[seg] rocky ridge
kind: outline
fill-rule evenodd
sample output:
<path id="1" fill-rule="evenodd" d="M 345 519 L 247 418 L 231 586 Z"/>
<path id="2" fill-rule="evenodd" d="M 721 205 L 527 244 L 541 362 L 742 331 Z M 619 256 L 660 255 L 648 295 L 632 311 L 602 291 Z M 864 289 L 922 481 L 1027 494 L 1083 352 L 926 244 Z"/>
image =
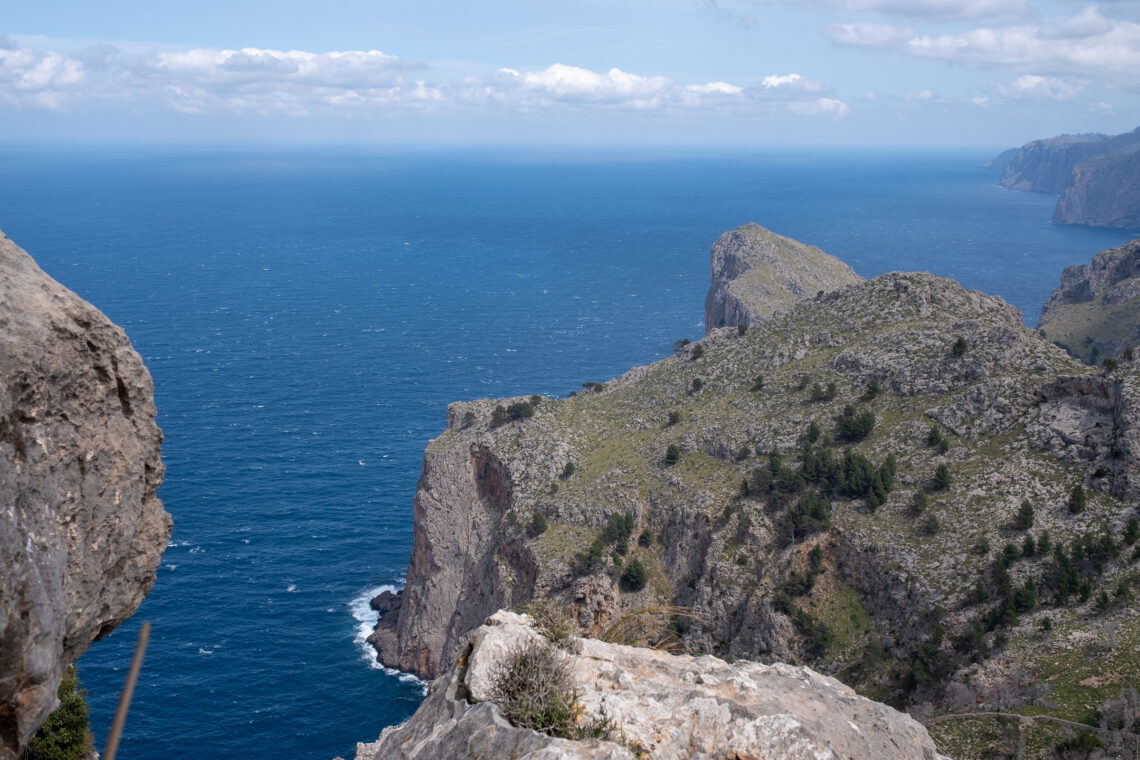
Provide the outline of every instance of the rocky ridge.
<path id="1" fill-rule="evenodd" d="M 705 333 L 724 326 L 744 325 L 771 317 L 778 312 L 785 311 L 797 302 L 821 292 L 828 292 L 863 280 L 847 264 L 817 248 L 776 234 L 754 223 L 749 223 L 720 236 L 710 249 L 712 283 L 705 302 Z"/>
<path id="2" fill-rule="evenodd" d="M 564 658 L 582 709 L 581 720 L 606 718 L 620 731 L 613 742 L 597 739 L 573 741 L 510 725 L 495 705 L 497 668 L 510 654 L 530 645 L 551 646 L 526 616 L 499 611 L 466 637 L 466 645 L 458 664 L 436 681 L 418 711 L 404 724 L 386 729 L 376 742 L 357 745 L 356 760 L 408 760 L 445 757 L 504 757 L 552 760 L 613 759 L 680 760 L 688 758 L 763 758 L 794 760 L 858 758 L 934 760 L 940 758 L 926 730 L 910 717 L 857 695 L 842 683 L 805 668 L 740 661 L 730 664 L 712 656 L 692 657 L 586 639 L 576 640 Z"/>
<path id="3" fill-rule="evenodd" d="M 718 329 L 669 358 L 563 399 L 532 397 L 451 404 L 445 432 L 428 446 L 415 501 L 415 540 L 405 593 L 382 618 L 373 639 L 383 662 L 432 678 L 450 669 L 466 644 L 466 633 L 497 610 L 548 598 L 571 612 L 581 633 L 596 636 L 635 610 L 671 605 L 692 614 L 661 616 L 641 634 L 645 642 L 675 637 L 691 651 L 766 662 L 796 661 L 833 675 L 876 699 L 942 710 L 1022 705 L 1056 691 L 1059 717 L 1080 714 L 1060 672 L 1096 679 L 1104 663 L 1140 678 L 1128 642 L 1140 642 L 1140 623 L 1130 602 L 1096 601 L 1092 591 L 1140 584 L 1123 537 L 1140 495 L 1140 366 L 1124 361 L 1110 373 L 1095 373 L 1024 326 L 1016 308 L 929 274 L 892 273 L 802 301 L 745 331 Z M 1115 548 L 1094 562 L 1082 560 L 1076 580 L 1058 581 L 1069 556 L 1021 554 L 1044 536 L 1083 555 L 1088 541 Z M 819 478 L 821 451 L 852 474 L 892 481 L 885 494 Z M 1122 632 L 1109 652 L 1089 650 L 1102 625 Z M 869 411 L 873 420 L 869 434 L 847 436 L 847 425 Z M 1013 527 L 1021 503 L 1032 505 L 1031 530 Z M 1096 688 L 1101 699 L 1114 698 L 1121 682 L 1110 679 Z M 634 561 L 646 569 L 644 586 L 625 581 Z M 1031 587 L 1035 595 L 1014 602 L 1013 589 Z M 502 412 L 526 404 L 530 412 L 513 418 Z M 1070 506 L 1077 485 L 1083 488 L 1079 510 Z"/>
<path id="4" fill-rule="evenodd" d="M 57 704 L 56 691 L 65 669 L 85 651 L 93 639 L 101 638 L 133 613 L 154 582 L 156 568 L 170 535 L 171 521 L 155 494 L 165 471 L 160 456 L 161 433 L 156 425 L 151 377 L 123 331 L 92 306 L 47 276 L 24 251 L 0 232 L 0 492 L 3 496 L 0 536 L 0 566 L 5 568 L 0 594 L 0 760 L 14 758 Z"/>
<path id="5" fill-rule="evenodd" d="M 1061 284 L 1046 301 L 1037 325 L 1047 338 L 1090 364 L 1096 364 L 1101 359 L 1120 355 L 1127 347 L 1140 345 L 1140 238 L 1116 248 L 1097 253 L 1089 264 L 1067 267 L 1062 274 Z"/>

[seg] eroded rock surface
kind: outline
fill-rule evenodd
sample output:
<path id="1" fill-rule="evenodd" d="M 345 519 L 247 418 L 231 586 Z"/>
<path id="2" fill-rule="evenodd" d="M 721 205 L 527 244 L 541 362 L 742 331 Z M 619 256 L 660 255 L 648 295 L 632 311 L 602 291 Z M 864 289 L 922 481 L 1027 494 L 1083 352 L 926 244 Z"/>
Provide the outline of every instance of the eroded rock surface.
<path id="1" fill-rule="evenodd" d="M 710 257 L 712 279 L 705 306 L 705 334 L 716 328 L 744 324 L 771 317 L 774 313 L 785 311 L 800 300 L 856 283 L 862 280 L 847 264 L 817 248 L 776 234 L 754 223 L 750 223 L 721 235 L 711 248 Z"/>
<path id="2" fill-rule="evenodd" d="M 1066 267 L 1061 278 L 1061 283 L 1045 303 L 1038 325 L 1048 339 L 1061 345 L 1084 361 L 1095 364 L 1104 358 L 1118 356 L 1129 346 L 1140 346 L 1140 238 L 1122 246 L 1097 253 L 1089 264 Z"/>
<path id="3" fill-rule="evenodd" d="M 47 276 L 25 252 L 0 232 L 0 567 L 4 568 L 0 589 L 0 759 L 14 758 L 57 704 L 56 690 L 66 667 L 84 652 L 92 640 L 103 636 L 132 614 L 155 581 L 155 572 L 170 535 L 171 521 L 155 494 L 163 475 L 151 377 L 123 331 L 92 306 Z"/>
<path id="4" fill-rule="evenodd" d="M 632 747 L 651 760 L 766 758 L 773 760 L 820 760 L 852 758 L 935 760 L 940 757 L 924 727 L 903 713 L 859 696 L 840 682 L 806 668 L 739 661 L 731 664 L 712 656 L 691 657 L 588 639 L 579 640 L 574 652 L 565 655 L 586 718 L 606 716 L 620 731 L 620 743 L 600 740 L 570 741 L 509 725 L 492 701 L 495 667 L 509 653 L 531 640 L 545 641 L 525 616 L 500 611 L 469 636 L 462 664 L 438 680 L 416 714 L 406 723 L 385 730 L 376 743 L 358 745 L 356 760 L 421 759 L 448 757 L 510 757 L 530 760 L 633 759 Z"/>

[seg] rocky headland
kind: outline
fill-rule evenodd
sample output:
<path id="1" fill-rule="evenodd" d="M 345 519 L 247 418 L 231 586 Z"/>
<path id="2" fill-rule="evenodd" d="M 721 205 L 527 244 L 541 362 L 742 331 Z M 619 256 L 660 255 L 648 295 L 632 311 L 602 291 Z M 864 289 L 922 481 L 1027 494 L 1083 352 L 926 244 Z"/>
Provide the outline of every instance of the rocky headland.
<path id="1" fill-rule="evenodd" d="M 815 247 L 776 234 L 754 223 L 749 223 L 720 236 L 710 250 L 712 282 L 705 301 L 705 334 L 719 327 L 742 325 L 769 318 L 779 312 L 785 311 L 798 302 L 822 292 L 828 292 L 863 280 L 847 264 Z"/>
<path id="2" fill-rule="evenodd" d="M 1122 246 L 1097 253 L 1089 264 L 1067 267 L 1062 274 L 1060 285 L 1045 303 L 1037 326 L 1045 337 L 1089 364 L 1098 364 L 1102 359 L 1118 357 L 1128 348 L 1140 345 L 1140 238 Z"/>
<path id="3" fill-rule="evenodd" d="M 47 276 L 23 250 L 0 232 L 0 567 L 4 568 L 0 599 L 0 760 L 13 760 L 57 705 L 57 688 L 65 671 L 89 646 L 132 614 L 154 583 L 156 569 L 171 532 L 171 520 L 156 495 L 164 470 L 160 455 L 161 432 L 156 425 L 151 377 L 123 331 L 91 305 Z"/>
<path id="4" fill-rule="evenodd" d="M 428 445 L 415 499 L 415 537 L 405 593 L 390 600 L 372 639 L 383 662 L 431 678 L 447 673 L 467 652 L 469 632 L 498 610 L 549 600 L 568 612 L 579 634 L 598 637 L 639 609 L 673 610 L 647 618 L 637 640 L 645 644 L 676 643 L 691 652 L 766 663 L 795 662 L 836 677 L 866 696 L 941 719 L 930 729 L 942 752 L 955 757 L 989 757 L 1027 743 L 1042 758 L 1086 727 L 1099 742 L 1140 727 L 1100 725 L 1140 677 L 1140 625 L 1131 591 L 1140 581 L 1136 500 L 1140 497 L 1140 364 L 1123 360 L 1110 371 L 1095 372 L 1023 325 L 1019 312 L 1003 301 L 927 274 L 892 273 L 803 299 L 743 328 L 716 329 L 671 357 L 563 398 L 535 397 L 453 403 L 443 434 Z M 999 715 L 1013 710 L 1029 715 L 1012 734 Z"/>
<path id="5" fill-rule="evenodd" d="M 1061 194 L 1052 219 L 1058 223 L 1127 228 L 1140 228 L 1140 127 L 1131 132 L 1113 136 L 1101 134 L 1066 135 L 1029 142 L 1020 148 L 1004 152 L 983 165 L 1001 172 L 1000 185 L 1009 189 Z"/>

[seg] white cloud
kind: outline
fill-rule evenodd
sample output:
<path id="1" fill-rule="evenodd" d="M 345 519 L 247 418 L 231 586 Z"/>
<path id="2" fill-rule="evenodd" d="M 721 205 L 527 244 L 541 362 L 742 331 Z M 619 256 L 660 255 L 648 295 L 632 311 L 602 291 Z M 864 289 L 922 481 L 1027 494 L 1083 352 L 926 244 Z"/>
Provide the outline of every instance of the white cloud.
<path id="1" fill-rule="evenodd" d="M 55 52 L 38 52 L 12 44 L 8 38 L 0 38 L 0 107 L 42 107 L 66 110 L 112 103 L 138 111 L 160 109 L 191 114 L 253 114 L 304 117 L 319 113 L 349 116 L 428 111 L 452 115 L 486 111 L 530 113 L 559 109 L 691 113 L 707 112 L 759 116 L 789 111 L 804 116 L 844 118 L 850 110 L 820 83 L 798 73 L 771 74 L 747 86 L 726 81 L 680 82 L 670 77 L 629 72 L 615 67 L 602 72 L 558 62 L 541 69 L 502 68 L 484 74 L 470 69 L 449 75 L 377 50 L 317 52 L 252 48 L 170 50 L 125 53 L 107 44 L 90 45 L 68 55 Z"/>
<path id="2" fill-rule="evenodd" d="M 798 114 L 812 116 L 818 115 L 829 116 L 836 120 L 843 120 L 850 112 L 850 107 L 844 102 L 833 98 L 822 97 L 815 99 L 793 101 L 787 105 L 788 110 Z"/>
<path id="3" fill-rule="evenodd" d="M 1053 100 L 1066 100 L 1078 95 L 1082 88 L 1077 85 L 1060 78 L 1035 75 L 1022 75 L 1011 84 L 1007 90 L 1017 97 L 1026 97 L 1043 98 Z"/>
<path id="4" fill-rule="evenodd" d="M 829 27 L 825 31 L 835 43 L 848 46 L 876 47 L 905 53 L 915 57 L 937 59 L 972 67 L 1009 67 L 1021 73 L 1049 77 L 1075 77 L 1098 78 L 1106 83 L 1140 89 L 1140 24 L 1128 21 L 1108 21 L 1093 10 L 1058 19 L 1047 19 L 1035 25 L 976 28 L 962 32 L 937 35 L 920 34 L 905 28 L 868 24 L 848 24 Z"/>
<path id="5" fill-rule="evenodd" d="M 728 10 L 733 6 L 775 5 L 779 4 L 812 9 L 823 12 L 840 12 L 877 13 L 915 19 L 939 20 L 1018 19 L 1026 17 L 1030 11 L 1027 0 L 734 0 L 708 3 L 722 14 L 735 15 Z"/>

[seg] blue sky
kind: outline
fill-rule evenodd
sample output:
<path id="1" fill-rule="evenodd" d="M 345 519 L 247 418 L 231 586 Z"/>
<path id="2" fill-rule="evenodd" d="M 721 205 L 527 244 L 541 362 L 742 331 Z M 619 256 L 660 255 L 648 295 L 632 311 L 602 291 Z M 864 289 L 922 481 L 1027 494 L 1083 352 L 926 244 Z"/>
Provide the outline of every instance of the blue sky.
<path id="1" fill-rule="evenodd" d="M 292 142 L 442 145 L 521 144 L 691 145 L 704 147 L 769 146 L 1012 145 L 1062 132 L 1122 132 L 1140 126 L 1140 0 L 1109 0 L 1097 4 L 1065 0 L 636 0 L 470 2 L 367 0 L 244 0 L 64 2 L 11 3 L 0 18 L 0 140 L 143 142 Z"/>

